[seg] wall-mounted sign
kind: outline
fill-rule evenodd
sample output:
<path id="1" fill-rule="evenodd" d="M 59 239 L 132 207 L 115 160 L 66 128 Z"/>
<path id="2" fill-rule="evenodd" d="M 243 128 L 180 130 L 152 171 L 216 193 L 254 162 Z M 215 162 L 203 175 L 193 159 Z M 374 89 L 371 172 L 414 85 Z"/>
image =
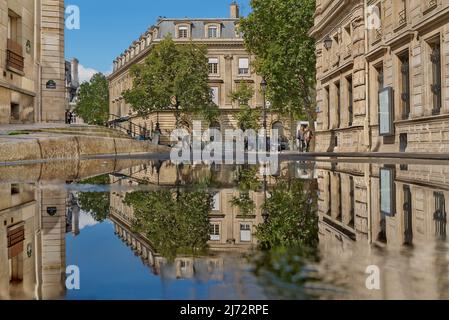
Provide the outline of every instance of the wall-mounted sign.
<path id="1" fill-rule="evenodd" d="M 395 207 L 395 196 L 394 173 L 394 168 L 380 168 L 380 209 L 382 214 L 388 216 L 394 216 L 396 212 Z"/>
<path id="2" fill-rule="evenodd" d="M 393 96 L 393 88 L 389 87 L 379 92 L 379 136 L 390 136 L 394 135 L 394 125 L 393 121 L 394 117 Z"/>
<path id="3" fill-rule="evenodd" d="M 53 80 L 49 80 L 46 84 L 46 89 L 56 89 L 56 82 Z"/>
<path id="4" fill-rule="evenodd" d="M 55 216 L 57 213 L 57 208 L 55 207 L 47 207 L 47 214 L 51 216 Z"/>

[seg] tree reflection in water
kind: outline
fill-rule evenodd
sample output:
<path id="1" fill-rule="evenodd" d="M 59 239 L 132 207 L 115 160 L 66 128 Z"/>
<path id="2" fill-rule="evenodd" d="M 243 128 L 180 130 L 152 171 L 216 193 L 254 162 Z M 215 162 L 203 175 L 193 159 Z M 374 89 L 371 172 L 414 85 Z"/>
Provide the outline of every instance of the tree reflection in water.
<path id="1" fill-rule="evenodd" d="M 245 217 L 253 214 L 256 209 L 256 205 L 250 194 L 251 191 L 258 191 L 261 187 L 261 183 L 257 177 L 258 167 L 244 167 L 237 172 L 237 177 L 235 183 L 238 187 L 239 191 L 239 196 L 233 197 L 231 202 L 232 206 L 239 208 L 241 215 Z"/>
<path id="2" fill-rule="evenodd" d="M 79 202 L 81 210 L 85 211 L 85 212 L 90 214 L 95 220 L 101 222 L 107 219 L 109 214 L 110 204 L 110 192 L 80 192 L 79 195 Z M 109 180 L 109 175 L 103 175 L 96 177 L 92 178 L 81 181 L 80 184 L 91 185 L 95 186 L 98 185 L 108 185 L 110 181 Z"/>
<path id="3" fill-rule="evenodd" d="M 278 290 L 282 288 L 283 293 L 277 292 L 272 296 L 283 296 L 287 298 L 303 298 L 307 296 L 305 292 L 306 285 L 316 281 L 315 272 L 310 266 L 318 260 L 318 221 L 316 203 L 316 194 L 313 190 L 312 183 L 299 180 L 280 181 L 271 191 L 264 205 L 268 218 L 266 222 L 257 228 L 256 236 L 259 241 L 260 251 L 251 257 L 251 261 L 254 265 L 254 270 L 260 281 L 264 283 L 267 293 L 270 294 L 270 290 Z"/>
<path id="4" fill-rule="evenodd" d="M 135 192 L 127 194 L 125 200 L 125 204 L 133 207 L 135 219 L 134 226 L 135 231 L 144 234 L 149 240 L 157 252 L 166 258 L 173 261 L 178 254 L 199 254 L 206 250 L 209 237 L 209 214 L 212 209 L 213 195 L 205 190 L 192 190 L 180 192 L 173 192 L 170 190 L 161 190 L 152 192 Z"/>

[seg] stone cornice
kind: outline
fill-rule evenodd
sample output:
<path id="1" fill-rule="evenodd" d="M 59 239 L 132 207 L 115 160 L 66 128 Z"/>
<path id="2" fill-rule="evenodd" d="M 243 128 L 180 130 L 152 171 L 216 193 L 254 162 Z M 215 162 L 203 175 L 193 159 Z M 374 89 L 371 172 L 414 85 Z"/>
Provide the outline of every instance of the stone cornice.
<path id="1" fill-rule="evenodd" d="M 328 10 L 327 14 L 309 31 L 309 35 L 317 40 L 322 37 L 322 34 L 327 27 L 328 29 L 330 25 L 329 21 L 339 21 L 331 26 L 338 25 L 340 22 L 340 20 L 336 18 L 344 12 L 344 7 L 349 5 L 353 5 L 353 8 L 349 12 L 348 10 L 348 15 L 352 15 L 352 13 L 361 7 L 363 10 L 363 3 L 361 0 L 359 4 L 353 4 L 354 0 L 339 0 L 335 1 L 332 1 L 333 6 L 333 10 Z"/>
<path id="2" fill-rule="evenodd" d="M 36 93 L 20 88 L 16 86 L 0 80 L 0 87 L 3 87 L 10 90 L 16 91 L 29 96 L 34 97 L 36 96 Z"/>

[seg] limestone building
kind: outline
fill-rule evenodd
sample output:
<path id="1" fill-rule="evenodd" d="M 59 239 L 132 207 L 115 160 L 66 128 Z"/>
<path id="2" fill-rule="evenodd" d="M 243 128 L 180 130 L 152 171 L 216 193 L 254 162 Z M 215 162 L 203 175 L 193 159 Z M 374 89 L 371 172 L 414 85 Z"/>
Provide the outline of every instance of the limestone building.
<path id="1" fill-rule="evenodd" d="M 237 4 L 233 3 L 230 8 L 230 18 L 179 19 L 160 18 L 156 24 L 150 28 L 123 53 L 114 62 L 113 73 L 109 76 L 110 88 L 110 108 L 111 120 L 119 118 L 128 118 L 132 122 L 146 129 L 150 133 L 155 130 L 157 124 L 159 124 L 166 143 L 171 131 L 175 128 L 175 118 L 172 112 L 160 112 L 149 115 L 148 119 L 137 118 L 122 96 L 122 92 L 132 87 L 132 79 L 129 72 L 131 66 L 137 63 L 142 63 L 149 53 L 152 47 L 164 39 L 167 35 L 171 35 L 175 42 L 179 44 L 190 42 L 206 46 L 209 63 L 209 82 L 213 95 L 214 101 L 219 107 L 221 112 L 218 123 L 213 126 L 223 130 L 228 129 L 237 129 L 237 121 L 234 116 L 239 106 L 231 101 L 230 93 L 238 87 L 239 83 L 246 82 L 253 87 L 255 94 L 250 102 L 251 107 L 263 107 L 263 99 L 260 89 L 261 77 L 254 73 L 251 68 L 253 57 L 245 50 L 242 34 L 238 31 L 239 17 L 239 8 Z M 287 124 L 274 115 L 270 115 L 268 123 L 281 129 L 290 127 Z M 184 127 L 191 127 L 191 123 L 184 123 Z"/>
<path id="2" fill-rule="evenodd" d="M 0 183 L 0 222 L 0 299 L 57 299 L 65 295 L 65 263 L 66 206 L 67 190 L 44 190 L 33 184 Z"/>
<path id="3" fill-rule="evenodd" d="M 449 0 L 367 0 L 343 1 L 317 0 L 315 25 L 310 34 L 317 40 L 317 102 L 318 106 L 317 151 L 332 151 L 413 152 L 449 152 L 449 128 L 447 122 L 449 114 L 449 70 L 448 66 L 449 56 Z"/>
<path id="4" fill-rule="evenodd" d="M 0 124 L 43 122 L 57 122 L 64 121 L 65 104 L 64 65 L 64 0 L 38 0 L 34 1 L 16 0 L 0 0 Z"/>
<path id="5" fill-rule="evenodd" d="M 436 282 L 434 278 L 447 263 L 447 256 L 437 251 L 447 240 L 447 202 L 449 198 L 448 167 L 440 162 L 433 163 L 415 160 L 403 165 L 387 164 L 383 165 L 366 163 L 341 163 L 332 165 L 328 163 L 317 163 L 317 169 L 319 192 L 318 206 L 320 247 L 322 254 L 336 269 L 345 266 L 343 275 L 339 273 L 340 278 L 347 276 L 348 283 L 352 288 L 352 298 L 363 299 L 440 299 L 447 296 L 446 290 Z M 365 283 L 366 277 L 365 270 L 368 265 L 377 265 L 383 270 L 381 290 L 366 290 Z M 427 259 L 421 255 L 414 253 L 413 248 L 417 248 L 432 258 Z M 405 260 L 408 266 L 420 266 L 405 270 L 396 266 L 403 266 Z M 423 277 L 413 277 L 418 271 Z"/>

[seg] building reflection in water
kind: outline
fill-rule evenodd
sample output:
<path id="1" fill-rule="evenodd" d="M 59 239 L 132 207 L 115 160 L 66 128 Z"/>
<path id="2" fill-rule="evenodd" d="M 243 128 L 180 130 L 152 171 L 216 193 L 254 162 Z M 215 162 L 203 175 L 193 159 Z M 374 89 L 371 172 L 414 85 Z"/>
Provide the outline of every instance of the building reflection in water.
<path id="1" fill-rule="evenodd" d="M 80 210 L 77 199 L 77 193 L 71 192 L 66 188 L 56 184 L 110 172 L 115 169 L 119 170 L 137 162 L 134 161 L 98 160 L 88 161 L 72 161 L 35 164 L 27 166 L 7 167 L 0 167 L 0 300 L 7 299 L 58 299 L 65 296 L 66 245 L 65 240 L 66 233 L 79 234 L 79 218 Z M 21 181 L 13 184 L 12 181 Z"/>
<path id="2" fill-rule="evenodd" d="M 255 207 L 249 214 L 242 214 L 242 209 L 231 203 L 243 193 L 241 183 L 236 183 L 236 177 L 246 167 L 230 166 L 177 166 L 169 162 L 148 161 L 143 164 L 132 162 L 102 162 L 61 165 L 61 167 L 32 168 L 29 172 L 23 169 L 0 168 L 2 180 L 0 187 L 0 299 L 56 299 L 65 297 L 66 233 L 79 234 L 80 207 L 77 192 L 50 183 L 58 174 L 60 182 L 74 181 L 107 173 L 111 184 L 109 197 L 110 219 L 114 224 L 115 232 L 153 272 L 163 278 L 212 280 L 223 281 L 227 270 L 236 270 L 235 279 L 240 279 L 238 273 L 243 269 L 233 263 L 246 263 L 243 258 L 258 244 L 254 235 L 257 225 L 264 222 L 262 207 L 265 199 L 279 178 L 317 180 L 320 251 L 319 275 L 323 283 L 329 283 L 347 289 L 348 297 L 357 299 L 372 298 L 385 299 L 424 298 L 449 299 L 447 228 L 446 204 L 449 199 L 449 166 L 437 164 L 431 165 L 418 163 L 383 165 L 371 163 L 282 163 L 278 175 L 266 177 L 266 185 L 247 191 Z M 214 194 L 213 209 L 210 213 L 209 250 L 205 255 L 177 255 L 173 262 L 160 255 L 146 235 L 135 231 L 133 225 L 135 220 L 133 209 L 122 202 L 128 193 L 143 186 L 153 189 L 183 190 L 198 184 L 205 184 Z M 366 290 L 366 267 L 376 264 L 382 270 L 381 291 Z M 341 298 L 329 291 L 319 294 L 321 298 Z M 265 179 L 256 170 L 254 174 L 261 183 Z"/>
<path id="3" fill-rule="evenodd" d="M 325 163 L 317 163 L 319 194 L 318 206 L 321 254 L 328 273 L 339 274 L 340 279 L 334 278 L 335 282 L 346 282 L 352 298 L 376 298 L 385 299 L 424 298 L 445 299 L 449 298 L 449 286 L 447 274 L 449 267 L 448 250 L 446 241 L 447 225 L 446 204 L 449 198 L 449 167 L 444 165 L 415 164 L 403 165 L 391 165 L 344 163 L 335 164 Z M 368 265 L 378 265 L 382 271 L 382 283 L 380 291 L 368 291 L 365 286 L 366 275 L 365 270 Z M 346 272 L 340 270 L 344 265 Z"/>
<path id="4" fill-rule="evenodd" d="M 149 239 L 142 233 L 133 232 L 133 224 L 135 220 L 133 208 L 124 203 L 127 192 L 119 192 L 111 191 L 110 219 L 114 222 L 116 234 L 142 259 L 144 263 L 150 266 L 155 274 L 161 274 L 164 265 L 176 268 L 168 273 L 173 277 L 180 278 L 191 278 L 201 276 L 201 271 L 207 270 L 207 274 L 212 274 L 212 279 L 223 279 L 224 262 L 223 255 L 249 253 L 257 244 L 257 240 L 254 235 L 256 226 L 264 222 L 262 208 L 270 187 L 276 182 L 276 178 L 300 176 L 309 179 L 313 178 L 313 172 L 308 165 L 292 166 L 288 163 L 283 163 L 277 176 L 271 176 L 266 179 L 268 187 L 266 193 L 261 183 L 261 187 L 248 192 L 250 201 L 254 204 L 254 209 L 249 213 L 243 213 L 240 207 L 233 205 L 233 199 L 238 198 L 242 192 L 236 182 L 236 178 L 241 170 L 245 170 L 249 167 L 216 165 L 202 166 L 175 165 L 169 161 L 165 161 L 126 169 L 111 175 L 111 185 L 119 186 L 114 190 L 122 190 L 126 187 L 147 184 L 167 189 L 185 188 L 204 183 L 208 183 L 210 191 L 214 193 L 212 210 L 209 215 L 210 223 L 210 240 L 208 244 L 209 255 L 205 257 L 177 256 L 173 264 L 169 263 L 166 258 L 159 255 Z M 263 175 L 253 168 L 260 183 L 264 180 Z"/>
<path id="5" fill-rule="evenodd" d="M 58 298 L 64 295 L 65 259 L 65 244 L 66 222 L 67 191 L 40 189 L 32 184 L 9 184 L 0 184 L 0 295 L 2 299 L 51 299 Z"/>

